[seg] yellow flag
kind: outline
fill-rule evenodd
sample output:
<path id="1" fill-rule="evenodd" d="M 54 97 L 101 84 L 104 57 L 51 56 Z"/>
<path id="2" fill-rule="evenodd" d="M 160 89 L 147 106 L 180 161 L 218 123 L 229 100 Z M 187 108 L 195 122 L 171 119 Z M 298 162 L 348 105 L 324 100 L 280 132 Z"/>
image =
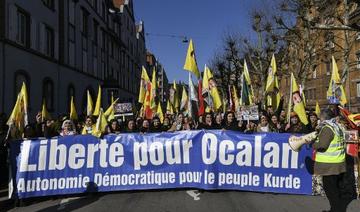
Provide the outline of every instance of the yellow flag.
<path id="1" fill-rule="evenodd" d="M 18 128 L 21 133 L 22 133 L 25 126 L 28 125 L 28 112 L 27 114 L 28 108 L 28 97 L 26 85 L 23 81 L 23 83 L 21 89 L 17 97 L 17 100 L 10 116 L 7 122 L 8 127 L 9 126 L 13 125 Z"/>
<path id="2" fill-rule="evenodd" d="M 99 84 L 98 93 L 98 94 L 95 107 L 93 114 L 94 116 L 98 116 L 100 112 L 101 104 L 101 94 L 102 94 L 101 90 L 101 86 Z"/>
<path id="3" fill-rule="evenodd" d="M 250 76 L 247 64 L 245 58 L 244 61 L 244 67 L 243 74 L 244 72 L 244 77 L 250 89 L 249 96 L 250 105 L 252 105 L 253 104 L 254 94 L 252 85 Z"/>
<path id="4" fill-rule="evenodd" d="M 206 113 L 210 113 L 212 111 L 210 107 L 208 106 L 206 106 L 205 111 Z"/>
<path id="5" fill-rule="evenodd" d="M 189 47 L 188 48 L 185 63 L 183 69 L 184 69 L 195 74 L 198 79 L 200 77 L 200 73 L 198 68 L 196 60 L 194 47 L 192 39 L 190 39 Z"/>
<path id="6" fill-rule="evenodd" d="M 46 102 L 44 98 L 42 106 L 42 121 L 49 120 L 51 119 L 51 117 L 48 111 L 47 112 Z"/>
<path id="7" fill-rule="evenodd" d="M 327 98 L 333 101 L 336 100 L 343 106 L 347 103 L 347 100 L 345 91 L 343 85 L 341 84 L 341 80 L 339 74 L 338 68 L 334 57 L 332 55 L 332 73 L 331 78 L 328 89 L 327 94 Z"/>
<path id="8" fill-rule="evenodd" d="M 173 88 L 175 91 L 174 97 L 174 101 L 173 105 L 175 112 L 178 112 L 179 111 L 180 103 L 179 96 L 176 83 L 174 79 L 173 84 Z"/>
<path id="9" fill-rule="evenodd" d="M 106 111 L 105 110 L 104 116 L 108 118 L 108 120 L 110 120 L 114 119 L 115 115 L 114 117 L 115 113 L 114 115 L 114 106 L 119 99 L 117 98 L 116 100 L 112 100 L 112 103 L 111 104 Z"/>
<path id="10" fill-rule="evenodd" d="M 174 114 L 173 106 L 171 104 L 169 100 L 167 100 L 166 113 L 171 115 Z"/>
<path id="11" fill-rule="evenodd" d="M 93 101 L 91 96 L 89 90 L 87 90 L 87 115 L 89 116 L 93 114 Z"/>
<path id="12" fill-rule="evenodd" d="M 209 92 L 213 102 L 214 109 L 217 110 L 222 106 L 222 103 L 220 95 L 217 88 L 215 78 L 214 80 L 213 75 L 209 68 L 206 66 L 205 68 L 203 80 L 203 93 L 208 92 Z"/>
<path id="13" fill-rule="evenodd" d="M 188 97 L 187 92 L 185 86 L 183 86 L 182 93 L 180 108 L 180 110 L 186 109 L 188 108 L 186 108 L 188 104 L 187 105 L 188 101 Z"/>
<path id="14" fill-rule="evenodd" d="M 73 120 L 77 120 L 78 118 L 77 111 L 76 113 L 76 108 L 74 102 L 74 98 L 72 95 L 71 99 L 70 108 L 70 119 Z"/>
<path id="15" fill-rule="evenodd" d="M 321 110 L 319 105 L 317 101 L 316 102 L 315 113 L 318 117 L 319 119 L 320 117 Z"/>
<path id="16" fill-rule="evenodd" d="M 143 65 L 142 69 L 140 85 L 139 95 L 138 100 L 138 102 L 144 104 L 145 96 L 148 85 L 150 81 L 149 77 L 146 70 L 144 66 Z"/>
<path id="17" fill-rule="evenodd" d="M 306 125 L 308 124 L 308 120 L 307 118 L 305 109 L 303 101 L 300 94 L 298 85 L 297 84 L 294 76 L 292 72 L 291 77 L 292 83 L 291 81 L 292 87 L 292 100 L 294 109 L 293 109 L 294 111 L 298 116 L 301 122 Z"/>
<path id="18" fill-rule="evenodd" d="M 275 75 L 277 71 L 277 69 L 275 57 L 276 56 L 272 55 L 271 63 L 269 68 L 268 71 L 267 81 L 266 83 L 265 92 L 272 92 L 274 89 L 275 79 Z"/>
<path id="19" fill-rule="evenodd" d="M 164 119 L 164 116 L 161 106 L 160 102 L 157 107 L 157 112 L 156 112 L 159 118 L 161 123 L 163 123 Z"/>
<path id="20" fill-rule="evenodd" d="M 153 111 L 155 110 L 157 105 L 156 104 L 155 98 L 157 95 L 157 87 L 156 76 L 156 72 L 155 68 L 153 69 L 151 85 L 150 100 L 150 107 Z"/>
<path id="21" fill-rule="evenodd" d="M 98 116 L 96 124 L 92 134 L 93 135 L 97 137 L 100 137 L 102 133 L 104 133 L 106 129 L 106 127 L 108 124 L 103 112 L 102 107 L 100 110 L 99 116 Z"/>

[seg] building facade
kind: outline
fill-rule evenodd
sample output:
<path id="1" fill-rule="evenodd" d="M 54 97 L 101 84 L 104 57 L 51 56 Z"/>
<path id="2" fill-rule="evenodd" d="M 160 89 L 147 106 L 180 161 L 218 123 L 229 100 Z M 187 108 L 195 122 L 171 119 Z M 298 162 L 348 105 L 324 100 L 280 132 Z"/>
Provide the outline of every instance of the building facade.
<path id="1" fill-rule="evenodd" d="M 146 52 L 143 22 L 135 23 L 132 1 L 116 1 L 121 7 L 121 12 L 109 13 L 109 1 L 103 0 L 71 0 L 67 1 L 55 0 L 24 1 L 19 0 L 2 0 L 0 6 L 0 111 L 9 114 L 14 104 L 22 83 L 26 83 L 29 95 L 29 111 L 32 116 L 41 109 L 42 99 L 46 100 L 48 109 L 52 114 L 68 113 L 70 97 L 74 96 L 76 107 L 79 114 L 86 109 L 86 94 L 89 89 L 95 102 L 98 85 L 102 85 L 102 106 L 107 108 L 112 93 L 123 102 L 132 102 L 136 100 L 140 81 L 141 67 L 146 61 Z"/>
<path id="2" fill-rule="evenodd" d="M 169 84 L 167 76 L 165 69 L 161 63 L 156 59 L 155 55 L 148 51 L 146 57 L 146 67 L 149 77 L 151 77 L 152 71 L 155 67 L 158 86 L 158 92 L 159 96 L 158 100 L 163 104 L 161 105 L 165 105 L 168 98 L 169 86 L 168 87 Z"/>
<path id="3" fill-rule="evenodd" d="M 302 82 L 299 78 L 297 83 L 302 85 L 306 100 L 306 105 L 308 109 L 314 109 L 317 101 L 322 109 L 329 105 L 327 94 L 332 71 L 332 63 L 331 59 L 333 55 L 337 63 L 340 76 L 346 75 L 343 84 L 348 102 L 346 106 L 353 112 L 360 113 L 360 33 L 352 30 L 314 30 L 310 36 L 314 37 L 315 44 L 312 50 L 313 54 L 313 59 L 311 69 L 306 71 L 306 75 Z M 322 24 L 326 26 L 331 26 L 341 24 L 338 20 L 334 18 L 329 10 L 329 5 L 322 7 L 317 7 L 315 11 L 312 15 L 320 17 L 317 24 Z M 289 96 L 290 77 L 287 75 L 282 77 L 281 84 L 281 89 L 286 98 Z M 336 11 L 344 17 L 345 8 L 343 4 L 335 1 L 328 2 L 336 6 Z M 288 54 L 302 57 L 305 53 L 294 47 L 288 46 Z M 299 64 L 289 63 L 288 67 L 290 71 L 296 69 Z M 295 27 L 302 27 L 303 23 L 299 22 Z M 346 68 L 348 70 L 347 74 L 343 72 Z M 357 17 L 360 13 L 357 13 Z"/>

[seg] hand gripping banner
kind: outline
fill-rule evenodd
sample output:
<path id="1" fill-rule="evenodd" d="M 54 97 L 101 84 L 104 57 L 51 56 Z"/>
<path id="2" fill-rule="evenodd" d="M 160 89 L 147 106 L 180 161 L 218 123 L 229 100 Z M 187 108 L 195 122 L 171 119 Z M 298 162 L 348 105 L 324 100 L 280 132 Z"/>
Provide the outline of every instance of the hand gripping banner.
<path id="1" fill-rule="evenodd" d="M 194 188 L 208 190 L 218 189 L 300 194 L 312 194 L 312 175 L 307 161 L 311 161 L 311 149 L 307 147 L 298 152 L 292 151 L 288 144 L 289 134 L 268 133 L 256 134 L 243 134 L 238 132 L 215 130 L 203 131 L 184 131 L 172 133 L 126 134 L 108 135 L 101 139 L 91 136 L 71 136 L 48 139 L 41 139 L 18 141 L 11 142 L 11 167 L 13 191 L 11 196 L 21 198 L 66 194 L 128 190 L 165 189 L 178 188 Z"/>

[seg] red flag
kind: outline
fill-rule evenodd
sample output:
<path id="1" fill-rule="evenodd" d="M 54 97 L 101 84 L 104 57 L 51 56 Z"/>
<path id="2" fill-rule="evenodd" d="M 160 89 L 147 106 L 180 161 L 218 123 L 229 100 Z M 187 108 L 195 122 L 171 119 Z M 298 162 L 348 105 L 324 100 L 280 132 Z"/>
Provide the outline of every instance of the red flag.
<path id="1" fill-rule="evenodd" d="M 150 96 L 151 90 L 151 83 L 148 83 L 147 85 L 147 89 L 145 97 L 145 102 L 144 106 L 145 116 L 146 119 L 150 119 L 154 118 L 151 116 L 153 116 L 153 112 L 151 108 L 151 94 Z"/>
<path id="2" fill-rule="evenodd" d="M 202 93 L 202 81 L 201 78 L 198 82 L 198 97 L 199 103 L 198 114 L 199 116 L 204 115 L 205 111 L 204 100 Z"/>

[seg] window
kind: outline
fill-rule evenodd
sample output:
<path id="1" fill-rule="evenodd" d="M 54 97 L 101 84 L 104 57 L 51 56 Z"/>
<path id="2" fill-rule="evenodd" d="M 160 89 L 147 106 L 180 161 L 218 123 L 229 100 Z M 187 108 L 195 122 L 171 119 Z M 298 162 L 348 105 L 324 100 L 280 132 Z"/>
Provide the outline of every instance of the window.
<path id="1" fill-rule="evenodd" d="M 31 87 L 29 75 L 24 71 L 23 70 L 19 70 L 15 72 L 14 93 L 14 103 L 16 102 L 17 96 L 21 89 L 23 83 L 25 83 L 27 90 L 28 96 L 30 96 L 30 85 Z M 30 102 L 29 103 L 30 105 Z"/>
<path id="2" fill-rule="evenodd" d="M 360 69 L 360 52 L 358 52 L 357 51 L 356 56 L 357 66 L 356 64 L 357 69 Z"/>
<path id="3" fill-rule="evenodd" d="M 81 22 L 81 31 L 84 36 L 87 37 L 88 33 L 88 12 L 84 9 L 82 9 Z"/>
<path id="4" fill-rule="evenodd" d="M 360 97 L 360 82 L 357 82 L 357 97 Z"/>
<path id="5" fill-rule="evenodd" d="M 45 34 L 46 48 L 45 46 L 46 50 L 46 55 L 48 55 L 50 57 L 54 57 L 54 34 L 53 30 L 49 27 L 47 26 L 45 29 Z"/>
<path id="6" fill-rule="evenodd" d="M 42 0 L 45 6 L 46 5 L 49 9 L 54 10 L 55 10 L 55 7 L 54 0 Z"/>
<path id="7" fill-rule="evenodd" d="M 48 110 L 51 111 L 55 110 L 54 109 L 54 101 L 53 103 L 54 97 L 54 86 L 53 81 L 49 78 L 45 78 L 43 81 L 42 99 L 46 101 L 46 105 Z"/>
<path id="8" fill-rule="evenodd" d="M 19 9 L 17 11 L 17 22 L 18 26 L 16 39 L 18 43 L 24 46 L 28 47 L 30 43 L 30 26 L 29 15 L 27 14 L 23 11 Z"/>

